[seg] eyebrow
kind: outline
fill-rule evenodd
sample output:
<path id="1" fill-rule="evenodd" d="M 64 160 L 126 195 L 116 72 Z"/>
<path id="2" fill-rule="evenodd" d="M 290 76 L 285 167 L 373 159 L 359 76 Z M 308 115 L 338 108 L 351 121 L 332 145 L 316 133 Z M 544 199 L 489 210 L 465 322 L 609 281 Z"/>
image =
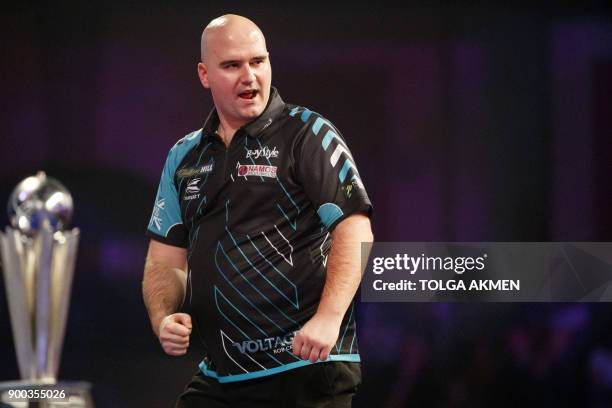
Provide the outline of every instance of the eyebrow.
<path id="1" fill-rule="evenodd" d="M 242 61 L 240 60 L 224 60 L 219 63 L 220 66 L 230 65 L 235 63 L 239 63 Z M 268 58 L 268 56 L 266 55 L 261 55 L 253 57 L 248 61 L 259 60 L 264 60 Z"/>

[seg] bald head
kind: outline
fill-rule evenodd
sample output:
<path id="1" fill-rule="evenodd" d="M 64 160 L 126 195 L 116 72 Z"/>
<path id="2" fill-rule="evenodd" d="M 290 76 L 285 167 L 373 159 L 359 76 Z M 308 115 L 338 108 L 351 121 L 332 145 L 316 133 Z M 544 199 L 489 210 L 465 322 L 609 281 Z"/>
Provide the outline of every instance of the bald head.
<path id="1" fill-rule="evenodd" d="M 214 19 L 204 28 L 201 38 L 201 60 L 206 65 L 210 55 L 214 48 L 212 44 L 218 42 L 232 41 L 233 42 L 253 42 L 262 40 L 265 47 L 265 38 L 259 28 L 254 22 L 247 18 L 239 15 L 231 14 L 227 14 Z"/>
<path id="2" fill-rule="evenodd" d="M 259 28 L 250 20 L 244 17 L 230 14 L 219 17 L 211 21 L 203 31 L 201 42 L 202 61 L 197 66 L 199 79 L 203 87 L 210 90 L 223 132 L 231 129 L 235 130 L 257 118 L 264 111 L 270 98 L 272 71 L 264 36 Z"/>

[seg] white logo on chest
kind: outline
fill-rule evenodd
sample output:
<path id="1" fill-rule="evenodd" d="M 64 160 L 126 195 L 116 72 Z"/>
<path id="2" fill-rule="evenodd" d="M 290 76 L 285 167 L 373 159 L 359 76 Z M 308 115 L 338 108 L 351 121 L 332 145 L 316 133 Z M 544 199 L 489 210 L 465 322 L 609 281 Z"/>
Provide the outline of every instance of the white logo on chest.
<path id="1" fill-rule="evenodd" d="M 246 157 L 248 159 L 252 158 L 257 159 L 261 157 L 263 157 L 267 159 L 273 158 L 277 158 L 279 153 L 275 145 L 271 150 L 266 146 L 259 149 L 253 150 L 247 150 Z"/>
<path id="2" fill-rule="evenodd" d="M 199 194 L 200 188 L 198 184 L 201 180 L 201 178 L 195 178 L 191 180 L 190 180 L 187 184 L 185 192 L 184 200 L 189 200 L 197 198 L 201 195 Z"/>

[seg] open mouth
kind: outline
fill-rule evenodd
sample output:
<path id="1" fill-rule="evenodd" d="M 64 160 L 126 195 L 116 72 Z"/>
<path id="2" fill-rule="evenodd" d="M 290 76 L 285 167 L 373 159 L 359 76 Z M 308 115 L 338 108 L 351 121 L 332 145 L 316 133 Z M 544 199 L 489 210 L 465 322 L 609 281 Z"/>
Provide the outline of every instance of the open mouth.
<path id="1" fill-rule="evenodd" d="M 240 98 L 249 100 L 255 98 L 255 97 L 258 93 L 258 90 L 248 90 L 237 95 L 240 97 Z"/>

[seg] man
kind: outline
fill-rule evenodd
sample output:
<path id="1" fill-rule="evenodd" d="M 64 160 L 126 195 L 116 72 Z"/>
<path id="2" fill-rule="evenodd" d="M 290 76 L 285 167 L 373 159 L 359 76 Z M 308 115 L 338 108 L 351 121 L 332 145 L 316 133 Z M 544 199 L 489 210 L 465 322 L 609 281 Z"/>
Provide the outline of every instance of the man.
<path id="1" fill-rule="evenodd" d="M 151 239 L 144 272 L 143 293 L 153 329 L 166 353 L 175 356 L 187 353 L 192 327 L 198 328 L 193 337 L 207 352 L 198 372 L 179 399 L 176 407 L 237 407 L 348 406 L 361 380 L 352 301 L 361 277 L 360 243 L 373 241 L 369 218 L 371 205 L 344 139 L 330 122 L 306 108 L 285 104 L 271 84 L 271 66 L 263 34 L 253 22 L 238 15 L 226 15 L 213 20 L 203 31 L 198 75 L 203 86 L 211 91 L 215 107 L 201 129 L 184 137 L 170 150 L 162 176 L 147 234 Z M 190 313 L 180 313 L 181 306 Z"/>

